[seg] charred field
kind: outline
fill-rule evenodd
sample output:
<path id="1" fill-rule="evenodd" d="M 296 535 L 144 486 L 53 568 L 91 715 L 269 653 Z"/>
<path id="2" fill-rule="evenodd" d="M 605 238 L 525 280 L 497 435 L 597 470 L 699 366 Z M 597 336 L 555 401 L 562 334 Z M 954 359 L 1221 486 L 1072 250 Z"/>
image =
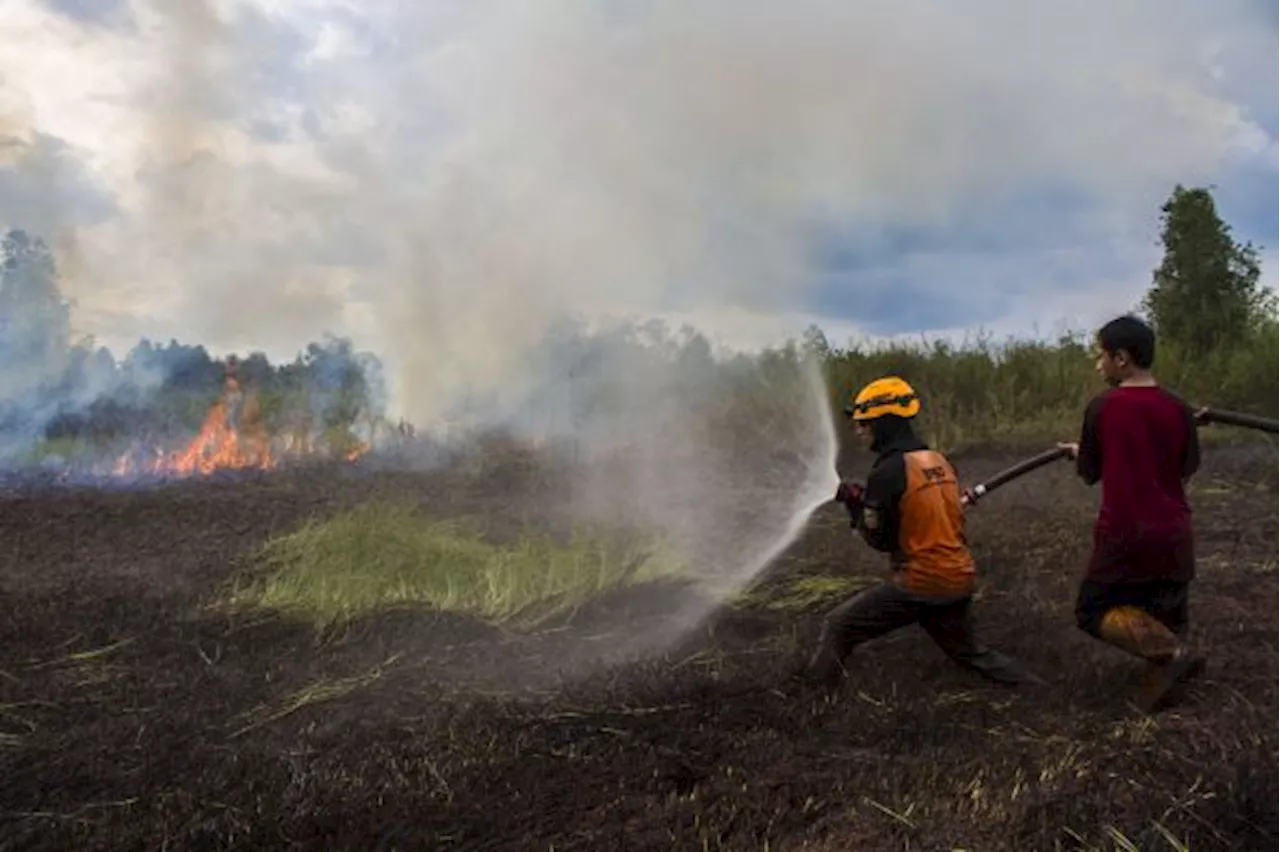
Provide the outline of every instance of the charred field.
<path id="1" fill-rule="evenodd" d="M 326 467 L 125 489 L 13 484 L 0 498 L 0 850 L 421 849 L 431 850 L 1274 849 L 1277 844 L 1277 470 L 1274 444 L 1210 448 L 1194 489 L 1200 576 L 1192 595 L 1193 636 L 1210 663 L 1173 706 L 1148 718 L 1125 702 L 1138 664 L 1076 631 L 1072 614 L 1075 585 L 1087 552 L 1095 496 L 1059 464 L 1008 486 L 971 511 L 970 536 L 981 570 L 978 628 L 985 641 L 1022 659 L 1048 682 L 1040 688 L 990 686 L 949 663 L 917 628 L 907 628 L 855 651 L 848 680 L 830 700 L 788 679 L 809 651 L 824 612 L 856 587 L 884 576 L 880 558 L 851 537 L 839 506 L 820 509 L 806 533 L 753 586 L 663 653 L 631 661 L 603 657 L 618 637 L 662 634 L 692 592 L 678 583 L 657 580 L 602 593 L 533 629 L 517 630 L 461 614 L 400 605 L 320 628 L 279 611 L 211 607 L 269 538 L 372 502 L 400 502 L 443 517 L 480 518 L 492 536 L 546 504 L 556 477 L 528 465 L 421 473 Z M 994 450 L 955 457 L 966 481 L 994 471 L 1017 456 Z"/>

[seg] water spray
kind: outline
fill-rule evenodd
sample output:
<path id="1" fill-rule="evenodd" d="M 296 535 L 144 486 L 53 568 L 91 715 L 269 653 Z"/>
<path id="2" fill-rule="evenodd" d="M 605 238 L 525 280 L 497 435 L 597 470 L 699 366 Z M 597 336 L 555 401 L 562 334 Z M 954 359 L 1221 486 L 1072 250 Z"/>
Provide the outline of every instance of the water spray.
<path id="1" fill-rule="evenodd" d="M 840 483 L 837 467 L 839 443 L 836 433 L 828 394 L 817 368 L 806 371 L 811 391 L 820 410 L 814 416 L 820 416 L 822 444 L 814 455 L 805 462 L 806 476 L 795 498 L 786 526 L 776 539 L 732 577 L 734 585 L 739 589 L 751 582 L 797 539 L 807 526 L 814 512 L 830 501 L 832 492 Z"/>

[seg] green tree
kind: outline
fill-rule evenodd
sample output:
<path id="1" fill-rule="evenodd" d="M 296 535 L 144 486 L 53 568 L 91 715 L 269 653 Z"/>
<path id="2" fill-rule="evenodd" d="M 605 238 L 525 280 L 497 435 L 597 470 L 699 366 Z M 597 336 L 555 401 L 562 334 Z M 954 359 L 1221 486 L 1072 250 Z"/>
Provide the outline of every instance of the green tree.
<path id="1" fill-rule="evenodd" d="M 1165 251 L 1160 265 L 1154 270 L 1152 284 L 1143 303 L 1144 310 L 1162 337 L 1192 357 L 1199 357 L 1217 349 L 1230 348 L 1247 342 L 1264 324 L 1275 319 L 1275 296 L 1260 284 L 1259 250 L 1250 243 L 1238 244 L 1232 237 L 1230 228 L 1219 216 L 1209 188 L 1185 188 L 1179 184 L 1161 209 L 1161 240 Z"/>
<path id="2" fill-rule="evenodd" d="M 833 349 L 821 328 L 815 324 L 810 324 L 805 330 L 802 336 L 802 348 L 805 353 L 824 363 L 833 355 Z"/>
<path id="3" fill-rule="evenodd" d="M 70 308 L 60 292 L 56 267 L 52 253 L 42 240 L 32 238 L 22 230 L 14 229 L 7 232 L 0 241 L 0 386 L 12 391 L 18 388 L 28 389 L 42 382 L 55 380 L 66 365 L 71 345 Z"/>

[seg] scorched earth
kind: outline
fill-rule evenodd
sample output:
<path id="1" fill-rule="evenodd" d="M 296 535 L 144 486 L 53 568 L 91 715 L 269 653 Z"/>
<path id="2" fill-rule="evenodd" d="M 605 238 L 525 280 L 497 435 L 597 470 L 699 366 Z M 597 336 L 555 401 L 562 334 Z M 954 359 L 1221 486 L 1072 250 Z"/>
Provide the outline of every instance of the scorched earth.
<path id="1" fill-rule="evenodd" d="M 852 537 L 838 505 L 824 510 L 759 583 L 661 656 L 564 677 L 617 637 L 654 633 L 690 594 L 676 583 L 634 584 L 520 632 L 456 614 L 400 606 L 322 630 L 277 611 L 214 606 L 268 539 L 372 501 L 476 520 L 499 536 L 512 518 L 534 519 L 549 504 L 556 477 L 529 463 L 415 473 L 379 471 L 367 460 L 126 489 L 14 486 L 0 494 L 0 844 L 5 850 L 308 849 L 534 850 L 1275 849 L 1277 844 L 1277 471 L 1274 445 L 1211 449 L 1193 488 L 1200 560 L 1192 601 L 1195 639 L 1209 656 L 1209 668 L 1171 708 L 1147 718 L 1125 703 L 1137 664 L 1075 630 L 1071 608 L 1097 498 L 1060 464 L 1008 486 L 971 511 L 969 534 L 981 567 L 977 620 L 985 640 L 1018 656 L 1048 681 L 1045 687 L 1009 689 L 987 684 L 950 664 L 916 627 L 855 651 L 848 681 L 831 701 L 787 679 L 808 652 L 823 612 L 851 590 L 883 576 L 882 560 Z M 992 472 L 1015 457 L 991 453 L 956 457 L 967 480 Z"/>

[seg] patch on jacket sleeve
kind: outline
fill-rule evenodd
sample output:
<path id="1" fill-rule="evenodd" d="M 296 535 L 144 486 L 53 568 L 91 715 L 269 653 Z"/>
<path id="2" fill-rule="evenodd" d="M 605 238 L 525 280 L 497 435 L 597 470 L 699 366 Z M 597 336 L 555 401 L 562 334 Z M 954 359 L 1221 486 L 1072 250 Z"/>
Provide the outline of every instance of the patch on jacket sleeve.
<path id="1" fill-rule="evenodd" d="M 876 509 L 869 507 L 864 507 L 863 512 L 863 524 L 865 528 L 871 530 L 878 529 L 879 525 L 879 513 Z"/>

